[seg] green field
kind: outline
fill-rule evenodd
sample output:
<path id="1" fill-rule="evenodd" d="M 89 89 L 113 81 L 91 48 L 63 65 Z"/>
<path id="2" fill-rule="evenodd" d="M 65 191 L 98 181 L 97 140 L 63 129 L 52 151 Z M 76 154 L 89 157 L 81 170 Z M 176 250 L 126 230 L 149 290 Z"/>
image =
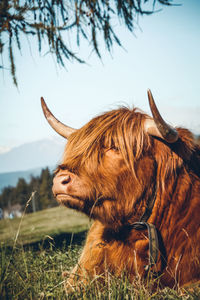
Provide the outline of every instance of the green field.
<path id="1" fill-rule="evenodd" d="M 99 281 L 94 279 L 86 287 L 81 290 L 76 290 L 71 294 L 66 296 L 63 285 L 62 271 L 69 271 L 77 263 L 83 244 L 86 231 L 91 225 L 87 217 L 74 211 L 61 207 L 57 207 L 30 214 L 28 214 L 19 219 L 5 220 L 0 220 L 0 238 L 1 242 L 0 253 L 0 299 L 60 299 L 98 299 L 121 300 L 125 299 L 138 300 L 167 300 L 174 299 L 191 300 L 200 299 L 200 291 L 199 287 L 191 288 L 186 290 L 182 289 L 172 289 L 166 288 L 161 290 L 157 285 L 155 279 L 150 279 L 144 284 L 142 280 L 138 278 L 131 284 L 125 276 L 119 278 L 115 278 L 110 274 L 108 274 L 108 279 L 104 285 L 100 285 Z"/>
<path id="2" fill-rule="evenodd" d="M 0 241 L 4 243 L 8 246 L 12 246 L 17 235 L 17 244 L 21 244 L 25 245 L 37 242 L 41 242 L 49 238 L 53 238 L 59 235 L 64 234 L 78 233 L 86 230 L 89 228 L 90 224 L 88 217 L 84 216 L 84 215 L 73 210 L 68 209 L 64 207 L 55 207 L 30 214 L 26 214 L 23 218 L 8 219 L 2 220 L 0 222 Z"/>

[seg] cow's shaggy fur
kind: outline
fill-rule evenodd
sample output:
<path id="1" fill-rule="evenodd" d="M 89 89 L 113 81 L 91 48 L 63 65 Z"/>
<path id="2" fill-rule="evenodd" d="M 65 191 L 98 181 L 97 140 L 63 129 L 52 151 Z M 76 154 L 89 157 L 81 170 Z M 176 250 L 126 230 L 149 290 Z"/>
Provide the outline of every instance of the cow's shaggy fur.
<path id="1" fill-rule="evenodd" d="M 66 288 L 86 281 L 94 276 L 104 274 L 108 271 L 117 276 L 125 272 L 132 281 L 136 275 L 146 276 L 144 266 L 148 264 L 149 252 L 147 232 L 131 229 L 129 225 L 139 220 L 151 200 L 155 197 L 155 203 L 148 222 L 154 224 L 158 230 L 159 244 L 159 258 L 154 270 L 162 274 L 160 281 L 162 285 L 171 287 L 177 284 L 182 285 L 200 280 L 200 216 L 200 149 L 189 130 L 177 128 L 179 138 L 177 142 L 169 144 L 158 138 L 148 135 L 144 128 L 145 119 L 150 117 L 135 109 L 122 108 L 117 110 L 113 110 L 95 118 L 70 136 L 64 154 L 62 164 L 58 167 L 54 181 L 53 191 L 59 202 L 69 207 L 83 212 L 95 220 L 88 234 L 84 248 L 78 264 L 73 270 L 67 281 Z M 59 184 L 62 185 L 62 194 L 58 194 Z M 65 176 L 69 179 L 64 181 Z"/>

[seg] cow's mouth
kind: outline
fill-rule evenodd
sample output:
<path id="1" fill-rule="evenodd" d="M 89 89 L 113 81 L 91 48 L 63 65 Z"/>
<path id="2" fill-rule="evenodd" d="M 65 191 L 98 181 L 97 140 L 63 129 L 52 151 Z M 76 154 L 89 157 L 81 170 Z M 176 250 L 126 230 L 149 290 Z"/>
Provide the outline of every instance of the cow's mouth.
<path id="1" fill-rule="evenodd" d="M 58 202 L 63 205 L 68 207 L 69 208 L 77 209 L 78 210 L 82 210 L 84 206 L 84 199 L 80 198 L 80 197 L 67 194 L 63 193 L 58 193 L 55 195 Z"/>
<path id="2" fill-rule="evenodd" d="M 61 193 L 56 193 L 55 196 L 57 199 L 69 197 L 72 197 L 68 195 L 69 194 Z"/>
<path id="3" fill-rule="evenodd" d="M 81 197 L 72 195 L 65 193 L 56 193 L 55 195 L 56 199 L 63 199 L 61 198 L 66 199 L 72 199 L 82 201 L 86 200 L 82 198 Z"/>

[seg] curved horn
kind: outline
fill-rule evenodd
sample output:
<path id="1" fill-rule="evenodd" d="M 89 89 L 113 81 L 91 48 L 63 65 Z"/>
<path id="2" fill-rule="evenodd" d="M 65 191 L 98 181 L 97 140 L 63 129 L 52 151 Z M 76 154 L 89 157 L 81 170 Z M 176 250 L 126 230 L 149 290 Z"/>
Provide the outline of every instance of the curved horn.
<path id="1" fill-rule="evenodd" d="M 71 134 L 76 131 L 76 130 L 68 126 L 67 126 L 55 118 L 54 116 L 48 108 L 42 96 L 41 99 L 41 104 L 43 111 L 44 115 L 48 122 L 55 131 L 62 136 L 67 139 L 68 139 Z"/>
<path id="2" fill-rule="evenodd" d="M 163 139 L 167 142 L 169 143 L 173 143 L 177 141 L 178 137 L 178 133 L 175 128 L 172 127 L 165 122 L 161 116 L 154 101 L 152 94 L 150 90 L 147 91 L 148 95 L 148 98 L 151 111 L 153 116 L 153 120 L 149 119 L 146 122 L 145 127 L 148 133 L 155 136 L 159 137 Z"/>

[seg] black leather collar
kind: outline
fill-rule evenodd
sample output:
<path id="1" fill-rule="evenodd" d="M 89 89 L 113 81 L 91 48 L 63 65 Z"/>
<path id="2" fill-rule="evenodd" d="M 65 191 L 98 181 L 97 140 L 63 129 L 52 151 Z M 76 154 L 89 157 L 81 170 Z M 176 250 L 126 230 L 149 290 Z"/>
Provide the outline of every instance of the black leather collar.
<path id="1" fill-rule="evenodd" d="M 156 190 L 156 186 L 155 188 L 154 195 L 147 204 L 146 210 L 145 211 L 138 222 L 131 224 L 131 227 L 136 230 L 143 230 L 147 229 L 148 231 L 149 245 L 149 264 L 145 266 L 144 265 L 145 271 L 148 271 L 157 263 L 159 248 L 158 238 L 156 226 L 150 223 L 146 223 L 149 218 L 152 212 L 155 202 L 157 194 Z"/>
<path id="2" fill-rule="evenodd" d="M 147 229 L 148 230 L 149 246 L 149 261 L 148 265 L 144 265 L 145 271 L 149 271 L 157 262 L 159 249 L 158 237 L 156 228 L 153 224 L 145 222 L 136 222 L 132 224 L 131 223 L 131 227 L 136 230 L 143 230 Z"/>

